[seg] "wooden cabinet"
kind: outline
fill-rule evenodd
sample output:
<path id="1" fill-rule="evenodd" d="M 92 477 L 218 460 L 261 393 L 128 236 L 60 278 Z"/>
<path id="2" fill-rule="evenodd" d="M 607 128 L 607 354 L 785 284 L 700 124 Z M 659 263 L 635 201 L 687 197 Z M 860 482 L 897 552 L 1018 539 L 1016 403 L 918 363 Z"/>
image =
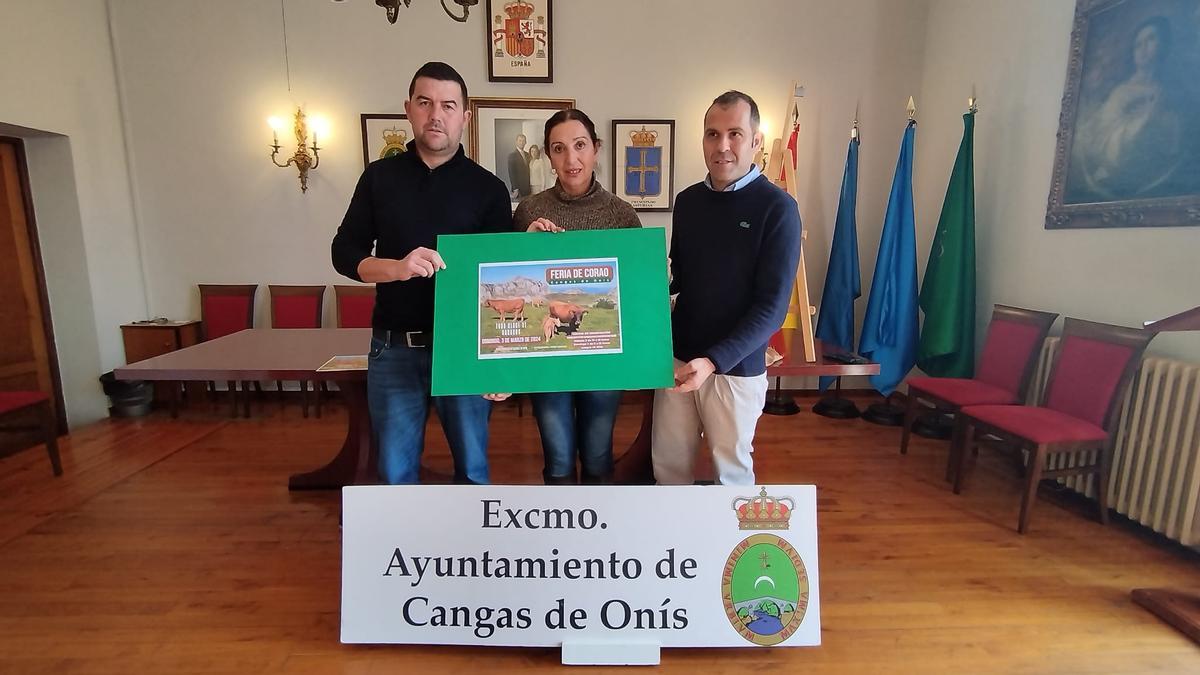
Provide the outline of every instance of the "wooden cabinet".
<path id="1" fill-rule="evenodd" d="M 156 323 L 134 323 L 121 325 L 126 361 L 131 364 L 197 344 L 200 340 L 201 322 L 197 320 Z M 154 399 L 157 404 L 168 404 L 174 418 L 177 414 L 177 404 L 179 396 L 180 383 L 157 382 L 154 388 L 155 392 Z M 202 383 L 188 383 L 187 395 L 189 399 L 195 399 L 202 391 Z"/>
<path id="2" fill-rule="evenodd" d="M 196 344 L 200 341 L 200 321 L 178 321 L 163 323 L 139 323 L 125 324 L 121 327 L 127 363 L 133 363 L 157 356 Z"/>

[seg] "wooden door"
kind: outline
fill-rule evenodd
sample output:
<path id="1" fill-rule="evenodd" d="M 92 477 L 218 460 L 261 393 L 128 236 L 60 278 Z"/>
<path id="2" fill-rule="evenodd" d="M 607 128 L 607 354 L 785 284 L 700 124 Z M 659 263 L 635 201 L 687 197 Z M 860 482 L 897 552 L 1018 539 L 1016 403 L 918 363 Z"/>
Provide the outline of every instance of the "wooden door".
<path id="1" fill-rule="evenodd" d="M 17 139 L 0 137 L 0 262 L 0 340 L 0 390 L 37 390 L 52 394 L 61 433 L 66 431 L 43 272 L 30 197 L 23 144 Z"/>

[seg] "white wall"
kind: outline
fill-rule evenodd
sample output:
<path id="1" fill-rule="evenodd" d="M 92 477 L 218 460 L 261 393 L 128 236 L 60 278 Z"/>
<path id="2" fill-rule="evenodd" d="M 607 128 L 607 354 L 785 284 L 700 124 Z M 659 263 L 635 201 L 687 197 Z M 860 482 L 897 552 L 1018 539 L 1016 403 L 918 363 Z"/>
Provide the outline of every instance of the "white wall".
<path id="1" fill-rule="evenodd" d="M 3 0 L 0 4 L 0 122 L 12 133 L 26 138 L 35 211 L 42 251 L 69 422 L 73 427 L 104 415 L 105 400 L 96 379 L 101 373 L 125 362 L 118 324 L 145 316 L 144 291 L 108 29 L 107 14 L 103 0 Z"/>
<path id="2" fill-rule="evenodd" d="M 676 118 L 679 190 L 704 177 L 700 146 L 702 115 L 711 99 L 729 87 L 755 95 L 776 135 L 781 127 L 786 90 L 794 78 L 806 85 L 799 175 L 802 212 L 810 235 L 808 261 L 815 302 L 824 275 L 848 131 L 857 102 L 864 133 L 859 216 L 866 282 L 869 278 L 908 96 L 918 91 L 925 1 L 859 0 L 844 2 L 769 0 L 739 3 L 673 0 L 588 2 L 561 0 L 555 4 L 555 84 L 487 84 L 482 4 L 465 25 L 449 21 L 435 0 L 420 0 L 401 12 L 397 26 L 386 24 L 383 10 L 366 1 L 336 4 L 325 0 L 287 0 L 287 16 L 293 93 L 286 89 L 279 3 L 273 0 L 209 0 L 203 3 L 120 0 L 113 3 L 116 52 L 122 78 L 150 287 L 151 315 L 198 317 L 197 282 L 339 283 L 329 262 L 328 247 L 361 169 L 360 112 L 401 112 L 411 74 L 426 60 L 445 60 L 462 71 L 472 95 L 576 98 L 607 139 L 611 118 Z M 288 117 L 295 102 L 331 120 L 332 129 L 306 195 L 300 194 L 294 169 L 277 169 L 269 162 L 267 116 Z M 645 225 L 666 226 L 670 214 L 642 214 Z M 258 324 L 267 326 L 265 288 L 260 289 Z"/>
<path id="3" fill-rule="evenodd" d="M 1196 306 L 1200 301 L 1200 228 L 1044 230 L 1044 215 L 1050 185 L 1060 107 L 1065 82 L 1074 5 L 1070 0 L 934 0 L 929 10 L 921 90 L 917 172 L 919 264 L 922 274 L 962 130 L 961 116 L 974 83 L 981 103 L 975 126 L 975 173 L 977 202 L 978 316 L 981 327 L 986 322 L 993 302 L 1057 311 L 1063 315 L 1133 326 Z M 1158 335 L 1149 351 L 1200 362 L 1200 335 L 1191 332 Z"/>
<path id="4" fill-rule="evenodd" d="M 85 269 L 91 292 L 51 302 L 62 354 L 64 333 L 77 334 L 81 315 L 95 346 L 83 345 L 80 383 L 124 360 L 117 324 L 146 316 L 196 317 L 196 282 L 339 283 L 328 261 L 328 246 L 361 168 L 358 113 L 400 111 L 411 73 L 426 60 L 445 60 L 459 68 L 476 96 L 575 97 L 607 137 L 610 119 L 646 116 L 677 119 L 677 190 L 703 177 L 699 124 L 708 101 L 725 88 L 739 88 L 757 97 L 770 128 L 779 133 L 787 86 L 794 78 L 805 84 L 799 175 L 813 302 L 820 299 L 850 120 L 858 103 L 863 134 L 858 217 L 864 292 L 868 289 L 908 95 L 916 94 L 919 123 L 915 177 L 920 268 L 924 263 L 961 130 L 961 113 L 973 82 L 982 100 L 976 134 L 980 322 L 993 301 L 1048 308 L 1075 316 L 1132 324 L 1194 306 L 1200 229 L 1045 231 L 1043 222 L 1073 11 L 1071 0 L 796 1 L 616 0 L 601 3 L 558 0 L 554 85 L 487 83 L 481 7 L 465 25 L 449 21 L 434 0 L 415 2 L 392 27 L 373 3 L 287 0 L 293 92 L 286 89 L 278 3 L 273 0 L 210 0 L 205 3 L 111 0 L 114 44 L 109 43 L 104 2 L 0 0 L 4 24 L 19 26 L 0 45 L 0 91 L 0 121 L 65 135 L 78 193 L 79 233 L 86 259 L 71 269 Z M 306 195 L 300 194 L 294 172 L 269 163 L 267 116 L 287 117 L 296 102 L 331 121 L 332 129 Z M 1200 341 L 1185 334 L 1159 336 L 1152 350 L 1200 361 Z M 46 228 L 71 227 L 70 218 L 39 218 L 45 246 Z M 642 214 L 646 225 L 666 226 L 670 214 Z M 142 263 L 146 266 L 148 306 L 143 302 Z M 265 324 L 265 290 L 260 298 L 259 325 Z M 124 153 L 123 126 L 132 154 Z"/>

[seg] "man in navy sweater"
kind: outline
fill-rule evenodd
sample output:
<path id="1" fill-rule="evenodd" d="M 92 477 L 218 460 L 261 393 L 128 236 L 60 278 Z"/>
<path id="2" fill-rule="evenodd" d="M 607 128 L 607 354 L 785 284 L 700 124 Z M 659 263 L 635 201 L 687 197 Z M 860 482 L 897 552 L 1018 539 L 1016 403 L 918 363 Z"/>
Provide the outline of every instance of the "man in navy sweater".
<path id="1" fill-rule="evenodd" d="M 720 484 L 753 485 L 752 440 L 766 396 L 765 352 L 769 338 L 784 322 L 799 260 L 801 224 L 797 204 L 787 193 L 773 185 L 752 161 L 762 142 L 757 104 L 745 93 L 730 91 L 716 98 L 705 115 L 703 147 L 708 177 L 678 194 L 675 205 L 671 246 L 672 293 L 679 293 L 672 317 L 676 387 L 655 392 L 652 457 L 656 481 L 661 484 L 693 484 L 695 457 L 703 439 L 707 441 Z"/>

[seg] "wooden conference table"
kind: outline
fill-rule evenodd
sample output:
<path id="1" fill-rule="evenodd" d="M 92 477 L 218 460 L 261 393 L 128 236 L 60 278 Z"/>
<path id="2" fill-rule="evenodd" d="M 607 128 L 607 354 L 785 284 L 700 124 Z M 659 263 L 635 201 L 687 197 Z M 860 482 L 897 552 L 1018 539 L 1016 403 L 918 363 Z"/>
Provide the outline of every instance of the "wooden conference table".
<path id="1" fill-rule="evenodd" d="M 374 481 L 374 457 L 366 395 L 366 370 L 317 372 L 318 368 L 334 356 L 364 355 L 369 350 L 371 329 L 317 329 L 249 329 L 115 369 L 115 378 L 123 380 L 187 381 L 244 381 L 279 380 L 336 381 L 345 399 L 349 418 L 346 437 L 338 454 L 327 465 L 309 472 L 293 475 L 289 479 L 289 489 L 334 489 L 350 484 Z"/>
<path id="2" fill-rule="evenodd" d="M 347 433 L 340 450 L 325 466 L 289 477 L 289 489 L 335 489 L 349 484 L 374 482 L 376 459 L 366 398 L 366 370 L 317 372 L 330 357 L 362 355 L 369 349 L 370 329 L 249 329 L 119 368 L 113 373 L 120 380 L 181 381 L 244 381 L 279 380 L 336 381 L 344 397 L 348 412 Z M 822 344 L 817 340 L 817 362 L 807 362 L 793 349 L 788 350 L 783 360 L 767 370 L 768 377 L 798 376 L 871 375 L 879 372 L 879 364 L 843 364 L 824 358 Z M 617 461 L 615 479 L 624 482 L 646 482 L 651 479 L 650 447 L 653 397 L 646 392 L 641 428 L 632 445 Z M 785 344 L 791 345 L 791 331 L 785 331 Z"/>

